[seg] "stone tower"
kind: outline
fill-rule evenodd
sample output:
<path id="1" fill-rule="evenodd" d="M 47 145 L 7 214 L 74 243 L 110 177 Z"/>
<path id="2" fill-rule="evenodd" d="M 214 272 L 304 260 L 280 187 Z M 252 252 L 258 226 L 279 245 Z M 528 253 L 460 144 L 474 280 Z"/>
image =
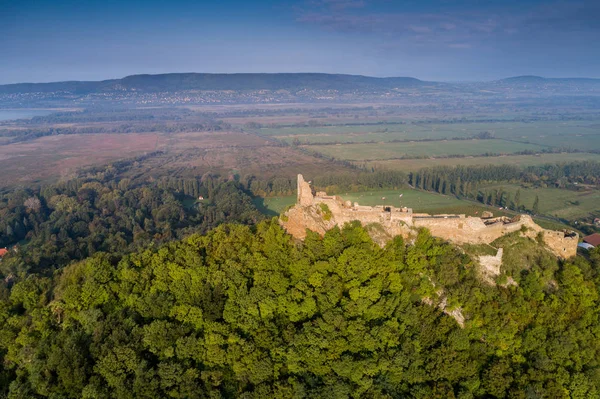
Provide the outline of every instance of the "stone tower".
<path id="1" fill-rule="evenodd" d="M 297 183 L 297 203 L 301 206 L 309 206 L 313 205 L 313 198 L 312 191 L 309 184 L 304 180 L 302 175 L 299 173 Z"/>

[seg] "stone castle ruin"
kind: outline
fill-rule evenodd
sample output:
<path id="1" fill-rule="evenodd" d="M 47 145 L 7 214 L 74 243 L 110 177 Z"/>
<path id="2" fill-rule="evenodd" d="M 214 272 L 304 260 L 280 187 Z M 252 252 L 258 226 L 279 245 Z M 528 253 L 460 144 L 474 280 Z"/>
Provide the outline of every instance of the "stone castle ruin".
<path id="1" fill-rule="evenodd" d="M 355 202 L 345 201 L 338 196 L 330 196 L 323 192 L 313 193 L 309 183 L 304 180 L 302 175 L 298 175 L 298 191 L 297 204 L 282 215 L 280 222 L 291 235 L 299 239 L 305 239 L 307 229 L 322 234 L 335 226 L 341 227 L 346 223 L 358 220 L 364 226 L 375 224 L 380 225 L 388 236 L 401 236 L 408 238 L 419 228 L 427 228 L 433 236 L 441 238 L 457 244 L 489 244 L 503 235 L 523 229 L 525 235 L 534 238 L 540 236 L 550 251 L 560 258 L 569 258 L 577 254 L 578 235 L 574 232 L 546 230 L 536 224 L 529 215 L 518 215 L 513 218 L 503 217 L 470 217 L 463 214 L 446 214 L 432 215 L 424 213 L 413 213 L 411 208 L 396 208 L 392 206 L 362 206 Z"/>

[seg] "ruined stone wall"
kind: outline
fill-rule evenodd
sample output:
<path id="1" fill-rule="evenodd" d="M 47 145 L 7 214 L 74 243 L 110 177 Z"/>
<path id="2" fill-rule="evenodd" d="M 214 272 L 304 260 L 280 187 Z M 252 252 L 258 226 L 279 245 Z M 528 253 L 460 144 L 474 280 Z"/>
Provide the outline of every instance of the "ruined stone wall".
<path id="1" fill-rule="evenodd" d="M 309 206 L 313 204 L 314 199 L 310 185 L 304 181 L 303 176 L 299 173 L 297 183 L 297 203 L 302 206 Z"/>
<path id="2" fill-rule="evenodd" d="M 578 239 L 578 235 L 569 236 L 565 236 L 564 232 L 558 231 L 545 230 L 543 238 L 546 245 L 556 254 L 560 257 L 567 259 L 571 257 L 576 256 L 577 252 Z"/>
<path id="3" fill-rule="evenodd" d="M 298 179 L 298 203 L 281 217 L 282 224 L 290 234 L 297 238 L 304 239 L 306 235 L 306 229 L 322 234 L 336 225 L 340 227 L 349 222 L 358 221 L 365 225 L 376 223 L 380 224 L 390 236 L 401 235 L 408 238 L 413 228 L 427 228 L 432 235 L 459 244 L 488 244 L 505 235 L 520 230 L 523 226 L 527 227 L 525 234 L 534 240 L 540 232 L 547 247 L 559 257 L 566 258 L 576 255 L 578 239 L 577 233 L 570 237 L 561 231 L 546 230 L 537 225 L 530 216 L 520 215 L 511 221 L 507 218 L 485 219 L 460 215 L 443 215 L 413 214 L 410 208 L 397 209 L 392 207 L 378 206 L 374 207 L 362 206 L 345 201 L 337 196 L 313 195 L 309 184 L 299 174 Z M 326 205 L 330 212 L 323 211 L 322 205 Z"/>
<path id="4" fill-rule="evenodd" d="M 440 237 L 459 244 L 466 243 L 481 243 L 488 242 L 491 236 L 501 236 L 501 230 L 493 226 L 486 226 L 480 218 L 432 218 L 413 218 L 413 225 L 418 228 L 427 228 L 433 236 Z"/>

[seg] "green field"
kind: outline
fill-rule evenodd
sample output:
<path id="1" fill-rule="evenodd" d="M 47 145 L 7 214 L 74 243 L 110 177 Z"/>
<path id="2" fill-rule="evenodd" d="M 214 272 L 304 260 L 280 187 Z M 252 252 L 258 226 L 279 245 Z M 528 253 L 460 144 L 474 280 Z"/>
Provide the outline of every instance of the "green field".
<path id="1" fill-rule="evenodd" d="M 416 171 L 422 168 L 438 166 L 475 165 L 501 165 L 505 164 L 525 167 L 530 166 L 541 165 L 549 163 L 558 163 L 580 161 L 600 161 L 600 154 L 580 153 L 561 153 L 557 154 L 519 155 L 484 157 L 439 158 L 433 159 L 406 159 L 373 161 L 365 163 L 363 162 L 356 162 L 361 166 L 378 169 L 408 171 Z"/>
<path id="2" fill-rule="evenodd" d="M 545 136 L 528 138 L 527 140 L 532 143 L 541 144 L 561 148 L 561 147 L 583 151 L 600 150 L 600 134 L 591 134 L 589 135 L 579 135 L 557 136 Z"/>
<path id="3" fill-rule="evenodd" d="M 274 216 L 279 214 L 287 207 L 296 203 L 297 198 L 296 194 L 291 196 L 279 197 L 268 197 L 264 198 L 260 197 L 255 197 L 253 201 L 258 210 L 265 214 Z"/>
<path id="4" fill-rule="evenodd" d="M 305 148 L 339 159 L 359 161 L 364 160 L 378 160 L 413 157 L 434 157 L 458 155 L 474 156 L 488 153 L 509 154 L 527 150 L 534 151 L 539 151 L 544 148 L 537 145 L 518 143 L 495 139 L 493 140 L 457 140 L 429 142 L 384 143 L 370 144 L 355 144 L 311 146 Z"/>
<path id="5" fill-rule="evenodd" d="M 412 208 L 416 212 L 426 212 L 437 209 L 456 206 L 465 205 L 465 202 L 450 196 L 445 196 L 427 192 L 405 188 L 406 189 L 375 191 L 369 191 L 357 193 L 341 193 L 340 196 L 345 200 L 349 200 L 353 202 L 357 202 L 362 205 L 372 206 L 385 204 L 397 207 L 407 207 Z M 398 197 L 402 193 L 402 198 Z M 385 200 L 381 199 L 385 196 Z"/>
<path id="6" fill-rule="evenodd" d="M 450 139 L 456 137 L 472 137 L 482 132 L 488 132 L 498 138 L 531 142 L 545 146 L 566 147 L 585 150 L 600 149 L 600 124 L 596 121 L 546 121 L 524 122 L 507 121 L 503 122 L 436 123 L 413 122 L 402 124 L 389 124 L 337 126 L 297 127 L 265 128 L 258 129 L 256 133 L 277 138 L 290 143 L 297 139 L 301 144 L 342 143 L 387 142 L 397 140 L 435 140 Z"/>
<path id="7" fill-rule="evenodd" d="M 595 212 L 600 212 L 600 190 L 589 190 L 582 192 L 553 188 L 525 188 L 515 184 L 495 184 L 482 187 L 479 190 L 503 189 L 510 194 L 513 199 L 518 188 L 520 190 L 520 203 L 530 210 L 532 207 L 537 195 L 539 199 L 539 212 L 543 214 L 571 221 L 586 217 Z"/>

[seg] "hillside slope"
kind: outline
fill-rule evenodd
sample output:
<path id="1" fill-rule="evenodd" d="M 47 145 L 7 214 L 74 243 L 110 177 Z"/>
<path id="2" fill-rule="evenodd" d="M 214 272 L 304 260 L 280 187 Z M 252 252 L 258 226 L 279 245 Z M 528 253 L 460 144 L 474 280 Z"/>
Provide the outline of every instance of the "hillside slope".
<path id="1" fill-rule="evenodd" d="M 503 287 L 482 283 L 477 277 L 473 261 L 460 250 L 433 238 L 423 230 L 410 246 L 397 237 L 384 248 L 376 245 L 358 223 L 332 229 L 323 237 L 311 232 L 299 246 L 272 220 L 254 228 L 226 224 L 204 236 L 194 235 L 184 240 L 123 257 L 119 262 L 104 253 L 72 265 L 50 279 L 33 275 L 9 288 L 3 281 L 0 300 L 0 394 L 12 397 L 113 398 L 304 397 L 357 397 L 456 398 L 523 397 L 526 391 L 539 398 L 597 397 L 600 390 L 600 343 L 597 338 L 600 280 L 597 267 L 583 260 L 562 264 L 547 256 L 523 258 L 525 272 L 515 274 L 516 284 Z M 445 310 L 463 309 L 464 327 L 435 306 L 443 290 Z"/>

